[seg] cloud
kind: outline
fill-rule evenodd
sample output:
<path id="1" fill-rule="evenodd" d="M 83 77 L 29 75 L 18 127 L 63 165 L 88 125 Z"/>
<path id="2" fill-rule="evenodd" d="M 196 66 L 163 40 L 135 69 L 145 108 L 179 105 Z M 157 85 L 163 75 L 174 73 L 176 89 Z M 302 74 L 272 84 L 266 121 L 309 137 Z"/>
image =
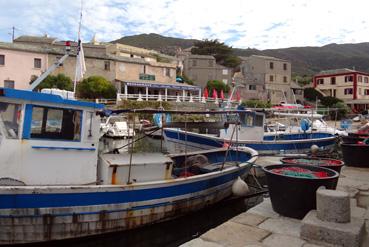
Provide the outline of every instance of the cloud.
<path id="1" fill-rule="evenodd" d="M 217 38 L 234 47 L 244 48 L 249 47 L 263 49 L 297 46 L 315 46 L 329 43 L 362 42 L 368 41 L 368 34 L 369 23 L 366 19 L 369 3 L 364 0 L 352 0 L 349 4 L 343 1 L 327 0 L 287 0 L 277 1 L 261 0 L 255 1 L 245 0 L 110 0 L 84 0 L 82 34 L 83 40 L 90 40 L 95 33 L 100 41 L 108 41 L 117 39 L 123 36 L 144 33 L 156 33 L 169 36 L 200 39 L 209 38 Z M 20 0 L 16 1 L 0 0 L 0 40 L 10 41 L 11 26 L 16 26 L 16 35 L 28 34 L 39 35 L 47 33 L 60 39 L 77 39 L 80 5 L 80 1 L 58 0 Z"/>

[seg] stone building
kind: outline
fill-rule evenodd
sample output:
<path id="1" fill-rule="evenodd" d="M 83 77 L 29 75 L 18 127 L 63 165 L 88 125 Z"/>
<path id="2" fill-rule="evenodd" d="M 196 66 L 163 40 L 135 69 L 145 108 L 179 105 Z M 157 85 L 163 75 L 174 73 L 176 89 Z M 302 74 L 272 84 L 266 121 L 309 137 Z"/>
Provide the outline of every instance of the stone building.
<path id="1" fill-rule="evenodd" d="M 233 71 L 232 69 L 218 64 L 217 65 L 216 60 L 213 56 L 205 55 L 197 55 L 191 54 L 186 56 L 185 57 L 183 62 L 184 68 L 184 74 L 194 81 L 195 84 L 204 88 L 209 80 L 216 80 L 224 82 L 226 85 L 232 81 Z"/>
<path id="2" fill-rule="evenodd" d="M 234 77 L 237 84 L 243 84 L 242 94 L 245 99 L 260 99 L 269 101 L 273 104 L 277 104 L 281 102 L 292 102 L 293 100 L 291 85 L 291 64 L 289 61 L 273 57 L 265 56 L 253 55 L 249 57 L 242 57 L 240 67 L 241 73 L 238 77 Z"/>
<path id="3" fill-rule="evenodd" d="M 200 94 L 200 88 L 176 82 L 176 62 L 175 58 L 161 54 L 155 51 L 143 49 L 126 45 L 107 43 L 99 43 L 94 40 L 92 42 L 83 44 L 86 67 L 86 71 L 85 78 L 94 75 L 99 75 L 104 77 L 113 83 L 117 88 L 118 92 L 125 94 L 136 94 L 140 93 L 148 95 L 161 93 L 162 95 L 193 94 Z M 28 89 L 31 78 L 38 76 L 64 55 L 65 42 L 61 42 L 54 38 L 45 37 L 22 36 L 14 40 L 14 43 L 0 43 L 0 86 L 11 86 L 9 81 L 14 81 L 14 88 L 21 89 Z M 76 64 L 76 52 L 77 42 L 71 42 L 72 50 L 69 57 L 64 61 L 63 65 L 55 70 L 53 74 L 63 73 L 74 79 Z M 20 69 L 16 64 L 25 64 Z M 38 68 L 34 68 L 37 64 Z"/>

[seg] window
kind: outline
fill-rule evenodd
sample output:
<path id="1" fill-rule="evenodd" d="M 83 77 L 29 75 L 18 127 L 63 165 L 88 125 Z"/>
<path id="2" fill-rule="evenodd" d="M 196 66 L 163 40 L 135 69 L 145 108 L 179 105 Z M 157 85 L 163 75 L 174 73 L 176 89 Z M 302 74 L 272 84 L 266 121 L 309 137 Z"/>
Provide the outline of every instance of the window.
<path id="1" fill-rule="evenodd" d="M 0 55 L 0 65 L 5 65 L 5 55 Z"/>
<path id="2" fill-rule="evenodd" d="M 364 91 L 364 95 L 369 95 L 369 89 L 365 89 Z"/>
<path id="3" fill-rule="evenodd" d="M 131 56 L 129 57 L 134 58 L 134 55 L 132 54 L 129 55 Z"/>
<path id="4" fill-rule="evenodd" d="M 213 60 L 209 60 L 208 62 L 208 66 L 211 67 L 213 67 Z"/>
<path id="5" fill-rule="evenodd" d="M 345 76 L 345 82 L 352 82 L 353 80 L 353 76 Z"/>
<path id="6" fill-rule="evenodd" d="M 248 89 L 249 87 L 249 90 L 256 90 L 256 85 L 249 85 Z"/>
<path id="7" fill-rule="evenodd" d="M 359 88 L 359 95 L 361 95 L 362 90 L 363 89 Z"/>
<path id="8" fill-rule="evenodd" d="M 269 81 L 272 82 L 274 81 L 274 79 L 273 75 L 270 75 L 269 77 Z"/>
<path id="9" fill-rule="evenodd" d="M 283 65 L 283 70 L 287 70 L 287 64 L 285 62 Z"/>
<path id="10" fill-rule="evenodd" d="M 222 72 L 223 75 L 228 75 L 228 70 L 227 69 L 223 69 Z"/>
<path id="11" fill-rule="evenodd" d="M 41 59 L 39 58 L 34 58 L 34 68 L 40 69 L 41 67 Z"/>
<path id="12" fill-rule="evenodd" d="M 364 77 L 364 83 L 368 83 L 368 77 Z"/>
<path id="13" fill-rule="evenodd" d="M 362 82 L 362 76 L 358 76 L 358 82 Z"/>
<path id="14" fill-rule="evenodd" d="M 170 77 L 170 69 L 169 68 L 165 68 L 165 76 Z"/>
<path id="15" fill-rule="evenodd" d="M 272 69 L 274 69 L 274 63 L 272 62 L 269 63 L 269 68 Z"/>
<path id="16" fill-rule="evenodd" d="M 345 88 L 344 90 L 344 94 L 347 95 L 352 95 L 353 93 L 353 89 L 351 88 Z"/>
<path id="17" fill-rule="evenodd" d="M 324 84 L 324 79 L 317 79 L 317 85 Z"/>
<path id="18" fill-rule="evenodd" d="M 109 71 L 110 71 L 110 61 L 104 61 L 104 70 Z"/>
<path id="19" fill-rule="evenodd" d="M 14 89 L 15 87 L 15 82 L 11 80 L 4 80 L 4 87 L 6 88 L 10 88 Z"/>
<path id="20" fill-rule="evenodd" d="M 192 60 L 192 66 L 195 67 L 197 66 L 197 60 Z"/>
<path id="21" fill-rule="evenodd" d="M 283 78 L 283 82 L 287 83 L 287 76 L 284 76 Z"/>
<path id="22" fill-rule="evenodd" d="M 81 120 L 82 112 L 78 110 L 65 109 L 57 108 L 51 108 L 34 106 L 32 113 L 31 134 L 31 138 L 46 139 L 69 140 L 79 141 L 81 137 Z"/>
<path id="23" fill-rule="evenodd" d="M 260 115 L 256 114 L 255 117 L 255 126 L 259 126 L 260 127 L 264 126 L 264 119 L 263 115 Z"/>
<path id="24" fill-rule="evenodd" d="M 16 139 L 18 138 L 19 130 L 19 124 L 21 113 L 21 105 L 18 104 L 14 104 L 10 103 L 0 102 L 0 133 L 4 134 L 6 138 L 12 139 Z"/>
<path id="25" fill-rule="evenodd" d="M 335 85 L 336 83 L 336 77 L 331 77 L 330 79 L 331 85 Z"/>

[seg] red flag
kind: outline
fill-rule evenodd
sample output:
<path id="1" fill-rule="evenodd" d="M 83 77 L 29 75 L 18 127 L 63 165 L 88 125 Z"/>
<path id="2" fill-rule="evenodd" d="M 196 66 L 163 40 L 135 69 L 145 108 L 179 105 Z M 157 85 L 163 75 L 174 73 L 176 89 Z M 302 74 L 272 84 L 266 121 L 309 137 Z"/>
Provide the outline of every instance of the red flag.
<path id="1" fill-rule="evenodd" d="M 203 93 L 203 96 L 206 100 L 208 97 L 208 90 L 206 86 Z"/>
<path id="2" fill-rule="evenodd" d="M 224 100 L 224 94 L 223 90 L 221 90 L 220 95 L 220 99 Z"/>
<path id="3" fill-rule="evenodd" d="M 239 91 L 236 92 L 236 97 L 237 101 L 241 101 L 239 100 L 241 99 Z"/>
<path id="4" fill-rule="evenodd" d="M 213 90 L 213 94 L 212 95 L 215 100 L 217 97 L 217 92 L 215 88 Z"/>

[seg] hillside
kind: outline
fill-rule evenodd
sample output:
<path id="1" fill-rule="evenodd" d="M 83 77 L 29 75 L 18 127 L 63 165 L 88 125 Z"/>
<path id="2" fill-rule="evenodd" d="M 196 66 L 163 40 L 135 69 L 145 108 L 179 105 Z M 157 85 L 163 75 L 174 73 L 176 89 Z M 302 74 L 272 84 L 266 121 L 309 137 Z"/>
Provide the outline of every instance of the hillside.
<path id="1" fill-rule="evenodd" d="M 112 43 L 119 43 L 139 47 L 147 49 L 152 49 L 170 55 L 174 55 L 177 47 L 187 48 L 192 46 L 194 42 L 199 41 L 192 39 L 186 39 L 167 37 L 152 33 L 149 34 L 143 34 L 123 37 L 117 40 L 112 41 Z"/>
<path id="2" fill-rule="evenodd" d="M 241 56 L 258 55 L 264 55 L 277 57 L 291 61 L 292 65 L 292 72 L 299 75 L 311 75 L 322 70 L 342 68 L 354 68 L 361 71 L 369 72 L 369 42 L 364 43 L 352 44 L 331 44 L 320 47 L 295 47 L 279 49 L 258 50 L 256 49 L 244 49 L 234 48 L 234 54 Z M 186 39 L 167 37 L 156 34 L 142 34 L 140 35 L 128 36 L 111 42 L 125 44 L 149 49 L 153 49 L 170 55 L 173 55 L 177 47 L 186 48 L 190 47 L 198 40 L 190 39 Z"/>

